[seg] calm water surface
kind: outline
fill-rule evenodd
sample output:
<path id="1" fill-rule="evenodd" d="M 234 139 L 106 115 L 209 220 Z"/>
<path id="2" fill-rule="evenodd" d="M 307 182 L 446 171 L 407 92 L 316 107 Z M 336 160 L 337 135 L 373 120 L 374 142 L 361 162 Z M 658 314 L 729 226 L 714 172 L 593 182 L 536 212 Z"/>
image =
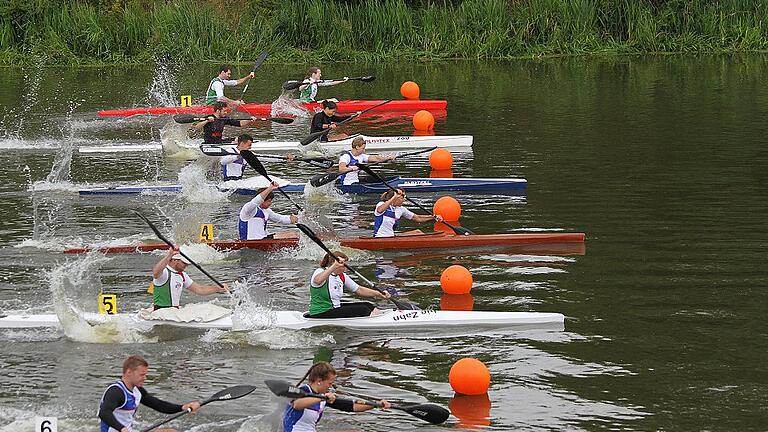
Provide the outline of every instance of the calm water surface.
<path id="1" fill-rule="evenodd" d="M 486 62 L 322 65 L 325 76 L 377 74 L 377 81 L 321 89 L 321 97 L 384 99 L 397 96 L 400 82 L 412 79 L 422 84 L 422 98 L 447 98 L 448 116 L 438 118 L 437 134 L 474 134 L 474 153 L 456 155 L 454 176 L 525 177 L 530 182 L 526 196 L 460 195 L 463 225 L 483 234 L 544 228 L 587 233 L 585 255 L 556 250 L 542 253 L 351 253 L 355 264 L 383 284 L 397 286 L 422 307 L 440 306 L 439 273 L 456 262 L 473 271 L 475 310 L 561 311 L 567 318 L 564 332 L 494 330 L 468 333 L 452 331 L 382 332 L 257 330 L 240 333 L 168 330 L 92 329 L 73 322 L 65 330 L 0 331 L 0 431 L 31 430 L 35 415 L 57 415 L 60 430 L 94 431 L 97 403 L 105 386 L 120 375 L 119 365 L 128 354 L 141 353 L 152 363 L 148 387 L 159 396 L 182 401 L 209 396 L 223 387 L 277 377 L 296 379 L 316 360 L 330 360 L 340 371 L 340 387 L 388 398 L 441 403 L 456 415 L 443 426 L 430 426 L 401 413 L 326 414 L 321 430 L 433 430 L 480 427 L 492 429 L 764 430 L 768 417 L 768 339 L 763 317 L 767 299 L 768 127 L 768 72 L 765 55 Z M 157 154 L 78 155 L 77 146 L 157 142 L 184 133 L 167 118 L 99 119 L 98 109 L 168 104 L 184 94 L 202 95 L 215 69 L 209 65 L 164 68 L 0 69 L 0 312 L 50 312 L 71 306 L 92 311 L 98 292 L 118 293 L 120 310 L 132 310 L 147 302 L 148 273 L 158 256 L 146 254 L 74 257 L 60 253 L 67 246 L 152 240 L 152 233 L 130 211 L 139 208 L 178 239 L 193 238 L 200 222 L 214 222 L 219 239 L 235 236 L 237 211 L 247 198 L 222 196 L 191 180 L 212 176 L 210 162 L 167 158 Z M 211 272 L 235 284 L 245 308 L 300 309 L 306 306 L 308 280 L 320 250 L 305 244 L 299 250 L 268 255 L 254 252 L 219 254 L 202 247 L 192 250 Z M 199 415 L 174 422 L 181 431 L 276 431 L 282 402 L 264 387 L 248 398 L 206 407 Z M 363 234 L 369 231 L 374 197 L 305 196 L 309 217 L 341 233 Z M 452 363 L 466 355 L 484 360 L 493 378 L 488 398 L 455 398 L 446 378 Z M 86 184 L 177 182 L 180 172 L 189 189 L 182 195 L 80 198 L 75 191 Z M 264 64 L 245 99 L 272 102 L 282 81 L 299 75 L 304 67 Z M 409 118 L 372 116 L 358 120 L 349 130 L 382 135 L 411 134 Z M 275 125 L 251 131 L 261 138 L 301 138 L 308 132 L 307 118 L 289 127 Z M 428 176 L 424 158 L 393 164 L 386 173 Z M 315 173 L 308 167 L 268 165 L 283 178 L 307 178 Z M 137 418 L 144 427 L 162 416 L 144 409 Z M 274 208 L 288 212 L 291 206 L 278 197 Z M 427 205 L 438 197 L 419 195 Z"/>

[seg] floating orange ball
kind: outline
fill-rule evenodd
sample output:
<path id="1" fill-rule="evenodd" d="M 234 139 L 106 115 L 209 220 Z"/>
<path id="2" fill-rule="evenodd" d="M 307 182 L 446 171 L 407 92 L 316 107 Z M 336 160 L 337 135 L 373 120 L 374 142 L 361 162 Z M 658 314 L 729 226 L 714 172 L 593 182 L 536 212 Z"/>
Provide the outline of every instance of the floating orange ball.
<path id="1" fill-rule="evenodd" d="M 403 97 L 410 100 L 415 100 L 419 99 L 420 93 L 420 89 L 417 83 L 410 81 L 406 81 L 401 85 L 400 92 Z"/>
<path id="2" fill-rule="evenodd" d="M 444 171 L 445 170 L 449 170 L 452 168 L 453 158 L 451 152 L 443 148 L 439 148 L 434 150 L 430 153 L 429 160 L 430 165 L 432 169 Z"/>
<path id="3" fill-rule="evenodd" d="M 473 280 L 470 271 L 464 267 L 459 265 L 452 265 L 444 270 L 441 275 L 440 281 L 442 290 L 447 294 L 467 294 L 471 291 Z"/>
<path id="4" fill-rule="evenodd" d="M 490 383 L 490 372 L 484 363 L 474 358 L 462 358 L 451 367 L 449 374 L 449 383 L 455 392 L 464 395 L 479 395 L 487 393 Z"/>
<path id="5" fill-rule="evenodd" d="M 472 294 L 467 293 L 467 294 L 443 294 L 440 301 L 440 309 L 446 311 L 473 311 L 474 301 Z"/>
<path id="6" fill-rule="evenodd" d="M 458 201 L 454 198 L 450 196 L 443 196 L 436 201 L 433 206 L 433 214 L 442 216 L 445 221 L 452 222 L 458 221 L 461 214 L 461 207 Z"/>
<path id="7" fill-rule="evenodd" d="M 434 116 L 428 111 L 424 110 L 420 110 L 414 114 L 412 121 L 414 128 L 417 130 L 425 131 L 433 129 L 435 123 Z"/>

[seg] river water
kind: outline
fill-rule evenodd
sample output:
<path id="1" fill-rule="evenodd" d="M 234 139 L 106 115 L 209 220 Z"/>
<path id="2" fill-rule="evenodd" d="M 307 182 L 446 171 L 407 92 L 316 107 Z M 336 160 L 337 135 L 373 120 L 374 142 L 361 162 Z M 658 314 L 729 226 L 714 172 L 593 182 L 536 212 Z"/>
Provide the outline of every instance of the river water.
<path id="1" fill-rule="evenodd" d="M 327 65 L 325 77 L 377 74 L 377 81 L 321 89 L 320 97 L 379 99 L 398 97 L 399 84 L 410 78 L 422 84 L 422 97 L 449 100 L 447 116 L 438 116 L 437 134 L 473 134 L 474 152 L 455 155 L 454 176 L 525 177 L 530 182 L 526 196 L 456 194 L 463 207 L 462 224 L 481 234 L 545 229 L 587 233 L 586 251 L 391 253 L 349 251 L 354 264 L 382 284 L 400 288 L 422 307 L 441 306 L 439 275 L 450 264 L 461 264 L 472 270 L 474 310 L 558 311 L 566 315 L 565 331 L 417 331 L 413 332 L 289 331 L 268 328 L 239 332 L 92 328 L 71 319 L 64 330 L 0 330 L 0 431 L 32 430 L 35 416 L 57 416 L 60 430 L 89 431 L 96 428 L 95 412 L 104 387 L 119 376 L 123 358 L 139 352 L 152 363 L 147 387 L 160 397 L 178 401 L 205 398 L 224 387 L 248 382 L 260 386 L 253 395 L 236 401 L 213 404 L 172 424 L 182 431 L 276 431 L 282 402 L 260 384 L 264 378 L 298 379 L 315 360 L 328 360 L 340 370 L 339 387 L 393 399 L 449 405 L 455 415 L 443 426 L 431 426 L 400 412 L 326 413 L 320 430 L 564 429 L 691 430 L 764 430 L 768 415 L 768 338 L 763 319 L 766 301 L 768 241 L 767 57 L 759 54 L 740 56 L 677 56 L 558 59 L 518 61 Z M 78 146 L 157 142 L 185 133 L 166 118 L 101 119 L 94 114 L 100 109 L 175 103 L 182 94 L 202 95 L 215 69 L 210 64 L 165 67 L 62 69 L 0 68 L 0 163 L 0 311 L 5 313 L 95 310 L 98 292 L 119 294 L 118 309 L 127 312 L 147 303 L 148 274 L 158 255 L 74 256 L 61 254 L 64 247 L 152 240 L 153 234 L 130 210 L 140 209 L 178 240 L 195 237 L 199 223 L 214 223 L 217 238 L 235 237 L 237 212 L 247 197 L 221 195 L 200 181 L 212 171 L 210 162 L 164 157 L 158 153 L 79 155 Z M 218 253 L 200 245 L 190 252 L 212 273 L 234 285 L 245 312 L 307 307 L 307 280 L 322 252 L 304 243 L 298 250 L 268 254 L 257 252 Z M 318 194 L 301 198 L 311 218 L 344 234 L 366 234 L 376 199 Z M 483 360 L 493 375 L 488 397 L 454 397 L 447 376 L 452 363 L 465 356 Z M 145 195 L 133 197 L 79 197 L 76 191 L 87 184 L 176 182 L 180 174 L 186 189 L 182 195 Z M 247 101 L 274 101 L 281 81 L 300 75 L 303 66 L 264 64 L 248 90 Z M 367 116 L 346 130 L 382 135 L 412 134 L 409 118 Z M 308 131 L 308 118 L 289 126 L 271 125 L 250 131 L 261 138 L 302 138 Z M 415 158 L 389 166 L 384 173 L 428 176 L 426 159 Z M 283 178 L 307 178 L 316 172 L 306 166 L 269 164 L 270 171 Z M 142 427 L 164 417 L 145 408 L 137 417 Z M 273 208 L 288 213 L 291 205 L 278 196 Z M 414 196 L 429 205 L 437 196 Z M 194 269 L 189 272 L 200 282 L 206 278 Z M 203 301 L 190 293 L 185 300 Z"/>

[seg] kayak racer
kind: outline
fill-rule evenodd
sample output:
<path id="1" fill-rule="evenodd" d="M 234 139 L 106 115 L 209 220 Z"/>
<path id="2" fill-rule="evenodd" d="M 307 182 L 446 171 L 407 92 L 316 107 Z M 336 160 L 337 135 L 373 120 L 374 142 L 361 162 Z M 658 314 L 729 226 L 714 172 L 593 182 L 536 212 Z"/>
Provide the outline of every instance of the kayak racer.
<path id="1" fill-rule="evenodd" d="M 167 254 L 154 265 L 153 270 L 153 306 L 154 310 L 171 307 L 180 308 L 180 300 L 183 289 L 187 289 L 199 295 L 206 295 L 229 292 L 227 284 L 223 284 L 223 288 L 216 285 L 204 285 L 193 281 L 191 277 L 184 271 L 191 262 L 181 254 L 178 246 L 168 250 Z"/>
<path id="2" fill-rule="evenodd" d="M 298 100 L 301 102 L 306 103 L 315 102 L 315 98 L 317 93 L 318 87 L 333 86 L 349 81 L 347 77 L 341 80 L 321 80 L 321 70 L 317 67 L 310 67 L 307 72 L 301 86 L 299 88 L 300 93 Z"/>
<path id="3" fill-rule="evenodd" d="M 257 118 L 253 117 L 242 120 L 232 119 L 227 117 L 232 111 L 225 102 L 215 102 L 213 105 L 213 114 L 207 116 L 205 120 L 193 124 L 194 129 L 199 130 L 203 129 L 204 144 L 216 144 L 229 143 L 233 139 L 223 139 L 223 133 L 225 126 L 246 127 L 250 123 Z"/>
<path id="4" fill-rule="evenodd" d="M 364 137 L 357 136 L 351 143 L 351 150 L 345 152 L 339 157 L 338 171 L 344 174 L 339 178 L 339 182 L 343 185 L 351 185 L 359 182 L 358 170 L 357 163 L 365 163 L 389 161 L 394 161 L 396 157 L 394 154 L 380 155 L 368 155 L 364 153 L 366 144 Z"/>
<path id="5" fill-rule="evenodd" d="M 219 74 L 210 81 L 206 94 L 206 105 L 213 105 L 217 102 L 222 102 L 228 105 L 230 108 L 235 109 L 244 103 L 243 100 L 235 100 L 227 98 L 224 94 L 224 86 L 236 86 L 244 83 L 254 77 L 254 72 L 252 71 L 247 75 L 237 80 L 232 80 L 231 77 L 232 72 L 230 65 L 222 65 L 219 70 Z"/>
<path id="6" fill-rule="evenodd" d="M 144 405 L 156 411 L 167 414 L 173 414 L 188 410 L 195 414 L 200 407 L 200 403 L 195 401 L 180 405 L 162 400 L 148 393 L 143 386 L 147 375 L 148 363 L 143 357 L 136 355 L 131 355 L 123 362 L 123 370 L 121 379 L 108 386 L 101 398 L 98 414 L 101 432 L 131 432 L 134 416 L 140 404 Z M 175 431 L 175 429 L 163 429 L 167 431 Z"/>
<path id="7" fill-rule="evenodd" d="M 397 194 L 393 190 L 389 190 L 381 195 L 381 200 L 377 204 L 374 211 L 374 221 L 373 236 L 378 238 L 383 237 L 391 237 L 395 236 L 395 230 L 399 224 L 399 220 L 404 217 L 406 219 L 421 223 L 434 220 L 442 223 L 443 219 L 441 215 L 421 215 L 413 213 L 402 205 L 405 197 L 405 192 L 401 189 L 397 189 Z"/>
<path id="8" fill-rule="evenodd" d="M 310 299 L 309 318 L 343 318 L 380 315 L 382 311 L 369 302 L 340 302 L 345 291 L 361 296 L 385 300 L 391 297 L 390 293 L 379 291 L 359 285 L 344 273 L 345 267 L 348 257 L 340 252 L 333 252 L 339 259 L 335 261 L 330 254 L 326 254 L 320 262 L 320 267 L 314 271 L 310 279 Z"/>
<path id="9" fill-rule="evenodd" d="M 259 190 L 256 196 L 242 207 L 239 214 L 239 240 L 259 240 L 267 238 L 293 238 L 298 235 L 292 231 L 286 231 L 275 234 L 267 234 L 266 228 L 268 221 L 271 221 L 283 224 L 294 224 L 298 222 L 298 216 L 293 214 L 288 216 L 277 213 L 270 209 L 274 196 L 274 190 L 280 186 L 274 181 L 270 186 Z"/>
<path id="10" fill-rule="evenodd" d="M 318 423 L 322 417 L 326 407 L 348 412 L 360 412 L 370 410 L 373 406 L 355 403 L 351 400 L 337 399 L 336 394 L 330 391 L 337 375 L 336 370 L 328 362 L 318 362 L 312 366 L 299 383 L 301 390 L 317 394 L 322 394 L 327 397 L 327 401 L 316 397 L 303 397 L 290 401 L 283 414 L 283 432 L 315 432 Z M 382 399 L 383 409 L 387 409 L 391 406 L 388 401 Z M 306 379 L 308 383 L 300 385 Z"/>

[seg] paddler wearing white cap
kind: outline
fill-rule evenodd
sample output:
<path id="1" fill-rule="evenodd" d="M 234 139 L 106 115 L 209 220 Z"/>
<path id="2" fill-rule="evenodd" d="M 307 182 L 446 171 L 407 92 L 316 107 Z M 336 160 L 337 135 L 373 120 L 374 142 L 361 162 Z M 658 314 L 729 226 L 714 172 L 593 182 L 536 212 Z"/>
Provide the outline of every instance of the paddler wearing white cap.
<path id="1" fill-rule="evenodd" d="M 153 298 L 153 305 L 155 310 L 170 307 L 179 307 L 180 300 L 183 289 L 187 289 L 199 295 L 205 295 L 228 292 L 228 285 L 224 283 L 222 288 L 217 285 L 204 285 L 193 281 L 191 277 L 184 271 L 190 262 L 180 252 L 178 247 L 174 247 L 160 260 L 153 266 L 153 283 L 154 287 Z"/>

